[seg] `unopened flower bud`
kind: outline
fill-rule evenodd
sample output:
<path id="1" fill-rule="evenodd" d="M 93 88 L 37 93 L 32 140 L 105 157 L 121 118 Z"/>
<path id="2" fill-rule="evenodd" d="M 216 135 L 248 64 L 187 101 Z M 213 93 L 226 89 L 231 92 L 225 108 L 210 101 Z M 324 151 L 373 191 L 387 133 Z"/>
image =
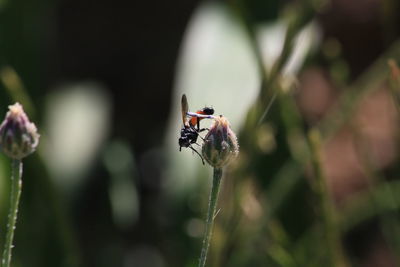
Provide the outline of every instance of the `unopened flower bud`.
<path id="1" fill-rule="evenodd" d="M 231 130 L 228 120 L 224 117 L 220 116 L 215 118 L 213 123 L 204 139 L 204 142 L 202 146 L 202 154 L 204 158 L 209 164 L 215 168 L 220 168 L 229 163 L 233 159 L 237 157 L 239 150 L 236 134 Z"/>
<path id="2" fill-rule="evenodd" d="M 38 144 L 40 135 L 37 133 L 37 129 L 35 125 L 29 121 L 29 119 L 24 111 L 22 107 L 18 102 L 13 105 L 9 105 L 9 111 L 8 111 L 4 120 L 0 126 L 0 147 L 1 151 L 11 158 L 16 159 L 21 159 L 25 157 L 34 152 Z"/>

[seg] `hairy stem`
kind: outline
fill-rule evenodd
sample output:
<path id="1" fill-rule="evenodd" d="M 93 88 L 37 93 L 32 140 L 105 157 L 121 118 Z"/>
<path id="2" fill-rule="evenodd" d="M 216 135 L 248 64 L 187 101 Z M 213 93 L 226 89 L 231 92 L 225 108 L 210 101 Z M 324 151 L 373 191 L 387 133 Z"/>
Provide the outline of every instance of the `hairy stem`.
<path id="1" fill-rule="evenodd" d="M 11 257 L 13 245 L 12 245 L 17 217 L 19 201 L 21 193 L 22 185 L 22 179 L 21 181 L 22 173 L 22 160 L 13 159 L 12 164 L 12 174 L 11 179 L 12 179 L 11 183 L 10 204 L 10 208 L 8 218 L 7 231 L 4 250 L 3 252 L 2 267 L 9 267 L 11 262 Z"/>
<path id="2" fill-rule="evenodd" d="M 209 200 L 208 212 L 207 217 L 205 233 L 202 246 L 201 255 L 199 263 L 199 267 L 204 267 L 205 265 L 208 250 L 212 234 L 214 220 L 216 213 L 216 209 L 219 191 L 220 189 L 220 184 L 222 177 L 222 168 L 214 168 L 213 177 L 213 182 Z"/>

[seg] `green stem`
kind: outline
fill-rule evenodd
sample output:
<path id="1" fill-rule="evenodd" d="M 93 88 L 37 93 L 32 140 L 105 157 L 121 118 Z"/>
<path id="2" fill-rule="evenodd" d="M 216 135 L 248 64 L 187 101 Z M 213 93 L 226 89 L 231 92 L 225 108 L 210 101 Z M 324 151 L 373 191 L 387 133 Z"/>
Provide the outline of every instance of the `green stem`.
<path id="1" fill-rule="evenodd" d="M 205 265 L 208 250 L 212 234 L 213 225 L 214 223 L 214 219 L 216 215 L 216 206 L 218 198 L 218 196 L 220 188 L 220 184 L 222 177 L 222 169 L 220 168 L 214 168 L 213 179 L 213 183 L 210 195 L 209 202 L 207 218 L 206 225 L 205 234 L 202 247 L 200 260 L 199 263 L 199 267 L 204 267 Z"/>
<path id="2" fill-rule="evenodd" d="M 22 160 L 13 159 L 12 164 L 12 185 L 10 197 L 10 208 L 8 218 L 7 231 L 5 245 L 3 253 L 2 267 L 9 267 L 11 262 L 11 253 L 13 245 L 12 245 L 17 216 L 19 200 L 21 195 L 22 183 L 21 177 L 22 177 Z"/>
<path id="3" fill-rule="evenodd" d="M 315 129 L 311 129 L 308 136 L 310 144 L 312 163 L 315 175 L 315 180 L 314 189 L 319 198 L 321 215 L 324 229 L 326 244 L 326 248 L 329 259 L 328 266 L 337 267 L 342 267 L 347 266 L 343 253 L 341 242 L 340 232 L 337 225 L 337 216 L 335 210 L 326 181 L 322 167 L 321 150 L 322 148 L 320 132 Z"/>

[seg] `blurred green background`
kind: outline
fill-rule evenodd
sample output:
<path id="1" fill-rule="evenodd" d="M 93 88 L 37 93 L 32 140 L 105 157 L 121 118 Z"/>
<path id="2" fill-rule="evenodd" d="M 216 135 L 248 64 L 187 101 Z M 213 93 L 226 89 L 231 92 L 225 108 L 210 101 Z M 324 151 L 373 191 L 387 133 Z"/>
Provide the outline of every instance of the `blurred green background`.
<path id="1" fill-rule="evenodd" d="M 175 1 L 0 0 L 0 114 L 5 114 L 9 105 L 16 101 L 22 103 L 29 116 L 38 125 L 41 140 L 38 152 L 24 160 L 23 190 L 13 252 L 13 266 L 92 267 L 140 267 L 197 266 L 201 245 L 211 179 L 211 167 L 202 165 L 198 157 L 186 149 L 179 153 L 178 140 L 181 124 L 180 99 L 183 92 L 188 96 L 190 111 L 210 106 L 229 119 L 241 145 L 239 159 L 226 169 L 207 266 L 249 267 L 254 266 L 359 266 L 373 267 L 400 266 L 400 208 L 399 127 L 400 71 L 396 66 L 400 61 L 400 2 L 396 0 L 287 0 Z M 10 183 L 10 159 L 0 155 L 0 243 L 4 243 Z"/>

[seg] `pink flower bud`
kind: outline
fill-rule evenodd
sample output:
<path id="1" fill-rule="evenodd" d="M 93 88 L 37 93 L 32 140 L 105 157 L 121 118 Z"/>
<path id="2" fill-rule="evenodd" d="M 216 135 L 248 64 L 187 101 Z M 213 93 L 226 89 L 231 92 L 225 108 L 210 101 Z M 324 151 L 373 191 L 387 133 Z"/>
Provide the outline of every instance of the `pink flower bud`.
<path id="1" fill-rule="evenodd" d="M 23 109 L 22 105 L 15 103 L 14 105 L 10 105 L 8 111 L 4 120 L 0 126 L 0 147 L 1 151 L 11 158 L 16 159 L 21 159 L 34 152 L 38 144 L 40 135 L 37 133 L 37 129 L 35 125 L 29 121 L 29 119 Z"/>
<path id="2" fill-rule="evenodd" d="M 220 168 L 229 163 L 233 159 L 237 157 L 239 150 L 236 134 L 231 130 L 228 120 L 224 117 L 220 116 L 215 118 L 213 123 L 204 139 L 204 142 L 202 146 L 202 154 L 204 158 L 209 164 L 215 168 Z"/>

